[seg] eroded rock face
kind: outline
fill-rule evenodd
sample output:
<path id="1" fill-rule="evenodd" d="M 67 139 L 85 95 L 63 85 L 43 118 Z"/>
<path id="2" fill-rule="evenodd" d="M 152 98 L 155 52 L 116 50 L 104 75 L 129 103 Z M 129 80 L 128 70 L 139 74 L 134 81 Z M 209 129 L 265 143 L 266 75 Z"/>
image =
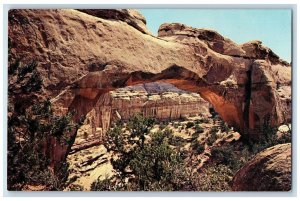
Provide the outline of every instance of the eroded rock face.
<path id="1" fill-rule="evenodd" d="M 291 144 L 289 143 L 287 144 L 280 144 L 269 148 L 259 153 L 242 168 L 236 174 L 233 179 L 233 184 L 232 189 L 235 191 L 287 191 L 291 190 Z"/>
<path id="2" fill-rule="evenodd" d="M 160 26 L 158 32 L 158 36 L 167 40 L 175 40 L 179 42 L 187 44 L 190 43 L 198 43 L 202 42 L 206 44 L 211 49 L 221 54 L 235 56 L 246 56 L 246 52 L 238 45 L 229 39 L 225 38 L 214 30 L 204 29 L 197 29 L 183 24 L 177 23 L 165 23 Z"/>
<path id="3" fill-rule="evenodd" d="M 273 63 L 280 63 L 286 66 L 290 65 L 281 59 L 269 48 L 262 45 L 262 42 L 257 40 L 248 42 L 241 45 L 235 43 L 229 39 L 224 37 L 217 32 L 213 30 L 205 29 L 199 29 L 188 26 L 183 24 L 177 23 L 165 23 L 160 26 L 158 32 L 158 36 L 167 40 L 175 40 L 179 42 L 187 44 L 194 43 L 199 43 L 199 41 L 203 42 L 209 46 L 209 48 L 221 54 L 228 55 L 236 57 L 242 57 L 250 59 L 258 59 L 269 60 Z"/>
<path id="4" fill-rule="evenodd" d="M 270 120 L 274 126 L 280 122 L 291 122 L 291 87 L 290 72 L 285 72 L 286 68 L 283 68 L 279 65 L 274 65 L 270 66 L 266 61 L 256 60 L 253 64 L 251 68 L 251 88 L 249 114 L 250 119 L 249 120 L 249 129 L 255 129 L 260 127 L 266 120 Z M 280 76 L 276 75 L 280 74 Z"/>
<path id="5" fill-rule="evenodd" d="M 143 33 L 150 34 L 151 34 L 149 30 L 147 29 L 146 24 L 146 20 L 143 15 L 140 14 L 137 10 L 129 9 L 77 9 L 80 11 L 88 14 L 97 17 L 110 20 L 117 20 L 126 22 L 129 25 L 135 28 Z"/>
<path id="6" fill-rule="evenodd" d="M 172 120 L 187 116 L 193 116 L 201 114 L 203 116 L 210 117 L 209 108 L 209 103 L 202 98 L 198 93 L 188 93 L 185 91 L 180 90 L 170 84 L 158 83 L 147 83 L 118 89 L 110 92 L 100 97 L 98 102 L 89 114 L 91 127 L 95 128 L 98 127 L 102 128 L 104 134 L 107 131 L 112 122 L 116 122 L 118 120 L 127 120 L 135 114 L 141 113 L 145 116 L 149 116 L 154 117 L 160 120 Z"/>

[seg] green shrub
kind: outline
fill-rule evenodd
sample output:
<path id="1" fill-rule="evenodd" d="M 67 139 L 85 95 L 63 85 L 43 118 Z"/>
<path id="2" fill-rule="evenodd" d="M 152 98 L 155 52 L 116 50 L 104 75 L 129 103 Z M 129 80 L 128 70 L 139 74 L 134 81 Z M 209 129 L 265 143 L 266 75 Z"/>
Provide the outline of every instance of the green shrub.
<path id="1" fill-rule="evenodd" d="M 278 138 L 277 135 L 278 127 L 276 126 L 271 125 L 270 115 L 266 115 L 264 119 L 264 123 L 261 127 L 259 131 L 260 135 L 256 138 L 251 138 L 249 134 L 247 134 L 247 132 L 242 135 L 242 140 L 245 145 L 248 146 L 250 151 L 254 154 L 255 154 L 267 148 L 278 144 L 291 142 L 291 133 L 289 133 L 281 138 Z"/>
<path id="2" fill-rule="evenodd" d="M 194 127 L 195 123 L 194 125 L 194 122 L 189 122 L 191 121 L 187 122 L 186 127 L 186 128 L 190 128 Z"/>
<path id="3" fill-rule="evenodd" d="M 166 128 L 168 124 L 166 122 L 162 121 L 159 125 L 159 129 L 162 130 Z"/>
<path id="4" fill-rule="evenodd" d="M 232 159 L 233 157 L 233 153 L 234 151 L 232 146 L 222 146 L 220 147 L 213 147 L 211 150 L 211 155 L 214 161 L 218 163 L 218 164 L 222 163 L 220 164 L 228 165 Z"/>
<path id="5" fill-rule="evenodd" d="M 232 179 L 233 175 L 233 174 L 232 170 L 228 167 L 224 165 L 219 165 L 215 166 L 211 166 L 204 170 L 204 172 L 200 174 L 197 178 L 198 181 L 200 185 L 198 185 L 198 190 L 201 191 L 229 191 L 231 190 L 230 183 Z"/>
<path id="6" fill-rule="evenodd" d="M 196 132 L 192 134 L 192 139 L 193 141 L 198 139 L 199 135 L 200 134 Z"/>
<path id="7" fill-rule="evenodd" d="M 112 185 L 112 183 L 111 179 L 107 178 L 106 178 L 102 180 L 99 178 L 91 184 L 91 191 L 112 191 L 116 190 L 115 186 Z"/>
<path id="8" fill-rule="evenodd" d="M 185 116 L 180 116 L 179 119 L 181 121 L 187 121 L 189 119 Z"/>
<path id="9" fill-rule="evenodd" d="M 205 118 L 203 118 L 199 120 L 199 123 L 209 123 L 209 119 Z"/>
<path id="10" fill-rule="evenodd" d="M 34 185 L 44 185 L 46 190 L 62 190 L 68 175 L 68 164 L 63 162 L 60 163 L 56 162 L 56 166 L 53 173 L 49 168 L 50 164 L 49 155 L 44 151 L 52 148 L 53 144 L 49 143 L 50 139 L 62 144 L 62 146 L 71 143 L 70 134 L 76 131 L 77 127 L 72 118 L 74 114 L 69 112 L 67 115 L 59 116 L 55 115 L 51 108 L 51 103 L 49 99 L 44 100 L 35 94 L 41 91 L 42 87 L 42 79 L 37 69 L 38 64 L 34 61 L 26 63 L 22 63 L 20 58 L 13 61 L 10 54 L 8 77 L 9 81 L 8 92 L 8 108 L 9 110 L 7 134 L 8 140 L 7 160 L 8 164 L 7 173 L 7 186 L 9 190 L 22 190 L 22 186 L 27 184 Z"/>
<path id="11" fill-rule="evenodd" d="M 216 126 L 214 126 L 210 129 L 209 134 L 209 135 L 207 139 L 207 143 L 209 146 L 213 146 L 211 145 L 218 139 L 217 135 L 216 135 L 218 131 L 218 127 Z"/>
<path id="12" fill-rule="evenodd" d="M 200 119 L 196 119 L 195 122 L 195 124 L 200 124 L 201 122 L 201 120 Z"/>
<path id="13" fill-rule="evenodd" d="M 291 143 L 292 139 L 292 135 L 290 131 L 289 131 L 285 133 L 279 138 L 278 139 L 278 143 L 281 144 L 287 143 Z"/>
<path id="14" fill-rule="evenodd" d="M 196 152 L 196 154 L 200 154 L 205 150 L 203 145 L 198 142 L 199 141 L 195 141 L 191 144 L 192 150 Z"/>
<path id="15" fill-rule="evenodd" d="M 228 123 L 226 123 L 222 120 L 221 119 L 220 128 L 221 132 L 226 132 L 227 134 L 230 130 L 230 129 L 227 124 Z"/>
<path id="16" fill-rule="evenodd" d="M 130 146 L 132 147 L 130 151 L 119 153 L 119 158 L 116 160 L 112 160 L 113 168 L 119 172 L 114 178 L 102 180 L 96 180 L 91 186 L 91 190 L 173 190 L 179 188 L 182 182 L 180 178 L 181 178 L 182 171 L 178 172 L 178 170 L 184 166 L 182 158 L 170 147 L 168 137 L 171 137 L 171 131 L 168 130 L 152 134 L 150 140 L 142 146 Z M 127 183 L 122 182 L 127 175 L 131 175 Z M 125 167 L 130 167 L 131 171 L 127 172 Z M 123 144 L 127 143 L 124 140 Z"/>
<path id="17" fill-rule="evenodd" d="M 198 133 L 199 134 L 204 132 L 204 129 L 198 124 L 196 124 L 195 129 L 195 133 Z"/>
<path id="18" fill-rule="evenodd" d="M 180 124 L 178 123 L 174 123 L 173 126 L 174 128 L 178 128 Z"/>
<path id="19" fill-rule="evenodd" d="M 216 135 L 218 131 L 218 127 L 217 126 L 213 126 L 213 128 L 212 126 L 209 132 L 211 135 Z"/>
<path id="20" fill-rule="evenodd" d="M 187 163 L 182 159 L 190 157 L 189 156 L 192 152 L 172 147 L 169 145 L 182 146 L 185 141 L 184 139 L 173 135 L 172 130 L 167 129 L 162 132 L 153 133 L 147 142 L 142 146 L 136 146 L 139 140 L 132 136 L 141 136 L 143 135 L 132 134 L 126 137 L 116 138 L 116 136 L 123 136 L 120 128 L 115 127 L 109 132 L 107 144 L 113 145 L 118 144 L 118 147 L 122 147 L 125 145 L 130 145 L 130 149 L 125 150 L 121 149 L 114 149 L 114 153 L 118 156 L 118 160 L 112 159 L 112 164 L 117 174 L 109 179 L 94 181 L 91 186 L 91 190 L 102 190 L 109 191 L 114 190 L 147 191 L 161 191 L 196 190 L 200 189 L 200 183 L 198 183 L 198 173 L 193 172 L 189 169 Z M 204 146 L 195 140 L 192 144 L 193 152 L 199 154 L 203 152 Z M 133 125 L 140 125 L 138 121 L 144 121 L 142 117 Z M 142 134 L 145 135 L 149 135 L 149 128 L 148 131 Z M 137 130 L 139 129 L 131 127 L 131 129 Z M 195 138 L 200 134 L 195 134 Z M 194 167 L 192 163 L 190 167 Z"/>
<path id="21" fill-rule="evenodd" d="M 224 145 L 220 147 L 213 147 L 211 150 L 211 158 L 215 164 L 221 164 L 227 166 L 234 172 L 238 171 L 244 164 L 245 162 L 249 160 L 250 156 L 250 154 L 247 148 L 245 148 L 241 150 L 235 150 L 234 146 L 227 144 L 229 145 Z"/>
<path id="22" fill-rule="evenodd" d="M 83 186 L 82 186 L 78 184 L 72 184 L 69 186 L 69 190 L 72 191 L 84 191 L 84 190 Z"/>
<path id="23" fill-rule="evenodd" d="M 206 141 L 209 146 L 212 146 L 215 141 L 217 140 L 217 136 L 215 135 L 210 135 L 207 139 Z"/>
<path id="24" fill-rule="evenodd" d="M 169 141 L 170 145 L 177 146 L 183 146 L 183 145 L 185 142 L 186 141 L 182 138 L 178 136 L 173 136 L 169 138 Z"/>

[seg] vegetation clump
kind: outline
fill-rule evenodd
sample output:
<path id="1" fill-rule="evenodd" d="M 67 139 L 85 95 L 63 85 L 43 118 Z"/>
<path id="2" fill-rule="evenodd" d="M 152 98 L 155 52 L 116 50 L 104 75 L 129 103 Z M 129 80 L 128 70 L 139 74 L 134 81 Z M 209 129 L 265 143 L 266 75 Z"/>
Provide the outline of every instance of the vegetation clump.
<path id="1" fill-rule="evenodd" d="M 198 124 L 196 124 L 195 127 L 195 133 L 196 133 L 200 134 L 204 132 L 204 129 Z"/>
<path id="2" fill-rule="evenodd" d="M 194 125 L 194 122 L 189 121 L 188 123 L 187 121 L 186 128 L 190 128 L 194 127 L 195 123 Z"/>
<path id="3" fill-rule="evenodd" d="M 213 126 L 213 128 L 212 126 L 209 132 L 209 135 L 207 139 L 207 144 L 210 146 L 212 146 L 215 141 L 216 141 L 218 137 L 217 136 L 218 128 L 217 126 Z"/>
<path id="4" fill-rule="evenodd" d="M 68 164 L 62 161 L 56 168 L 50 168 L 50 161 L 47 152 L 50 146 L 51 138 L 63 146 L 71 143 L 70 134 L 75 131 L 79 126 L 72 121 L 73 112 L 62 116 L 58 116 L 53 113 L 50 100 L 41 98 L 38 94 L 41 92 L 43 81 L 37 69 L 38 64 L 35 60 L 29 61 L 24 61 L 21 59 L 13 59 L 10 53 L 9 47 L 8 88 L 8 128 L 7 132 L 8 140 L 8 151 L 7 158 L 8 162 L 7 177 L 7 185 L 9 190 L 22 190 L 28 185 L 42 185 L 44 190 L 61 190 L 68 175 Z"/>
<path id="5" fill-rule="evenodd" d="M 117 157 L 111 160 L 112 165 L 117 172 L 117 174 L 111 178 L 107 178 L 103 180 L 99 179 L 95 180 L 91 186 L 91 190 L 102 191 L 121 190 L 144 191 L 195 190 L 201 190 L 203 186 L 199 182 L 201 175 L 193 171 L 193 167 L 187 163 L 189 153 L 185 153 L 185 151 L 178 151 L 176 146 L 181 146 L 185 143 L 184 139 L 173 135 L 172 129 L 166 129 L 152 134 L 149 132 L 154 125 L 154 120 L 139 114 L 132 117 L 128 122 L 129 134 L 122 130 L 120 125 L 116 125 L 108 132 L 105 146 L 110 150 L 112 150 Z M 198 142 L 196 134 L 191 145 L 192 149 L 192 154 L 201 154 L 204 150 L 204 146 Z M 209 179 L 210 175 L 206 175 L 206 179 Z"/>
<path id="6" fill-rule="evenodd" d="M 194 141 L 194 143 L 193 141 L 191 145 L 193 152 L 194 150 L 196 154 L 198 155 L 202 153 L 203 153 L 204 149 L 205 151 L 204 145 L 200 144 L 198 141 Z"/>

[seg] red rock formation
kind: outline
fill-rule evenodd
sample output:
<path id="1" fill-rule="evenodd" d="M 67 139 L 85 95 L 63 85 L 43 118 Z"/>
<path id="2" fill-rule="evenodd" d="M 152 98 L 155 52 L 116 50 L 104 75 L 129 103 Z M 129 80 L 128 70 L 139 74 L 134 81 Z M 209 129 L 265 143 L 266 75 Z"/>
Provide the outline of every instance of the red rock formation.
<path id="1" fill-rule="evenodd" d="M 291 144 L 289 143 L 287 144 L 280 144 L 269 148 L 263 151 L 258 154 L 251 160 L 244 165 L 236 174 L 233 179 L 233 184 L 232 189 L 235 191 L 287 191 L 291 190 Z"/>
<path id="2" fill-rule="evenodd" d="M 149 30 L 147 29 L 146 25 L 146 21 L 144 17 L 140 13 L 135 10 L 131 9 L 78 9 L 79 11 L 104 19 L 113 20 L 117 20 L 125 22 L 129 25 L 146 34 L 151 34 Z"/>
<path id="3" fill-rule="evenodd" d="M 29 60 L 34 59 L 38 61 L 38 68 L 44 79 L 43 96 L 52 97 L 52 102 L 56 107 L 56 112 L 61 113 L 75 109 L 78 117 L 85 115 L 98 105 L 106 101 L 101 100 L 102 95 L 112 90 L 129 85 L 158 81 L 170 83 L 181 89 L 199 93 L 205 100 L 209 101 L 224 120 L 241 131 L 248 130 L 254 134 L 259 134 L 258 129 L 265 118 L 270 116 L 273 124 L 279 124 L 291 117 L 291 67 L 270 50 L 256 41 L 238 45 L 214 31 L 189 27 L 181 24 L 164 24 L 160 27 L 158 37 L 147 34 L 144 18 L 135 12 L 123 10 L 108 10 L 104 11 L 86 10 L 82 11 L 67 9 L 57 10 L 9 10 L 8 36 L 11 42 L 12 57 L 23 57 Z M 99 112 L 105 112 L 108 108 L 103 106 Z"/>

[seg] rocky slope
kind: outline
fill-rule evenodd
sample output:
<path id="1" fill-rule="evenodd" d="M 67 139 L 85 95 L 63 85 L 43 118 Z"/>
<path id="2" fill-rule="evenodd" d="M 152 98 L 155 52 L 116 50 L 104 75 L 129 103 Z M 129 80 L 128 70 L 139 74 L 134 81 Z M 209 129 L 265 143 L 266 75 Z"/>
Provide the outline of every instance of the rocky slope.
<path id="1" fill-rule="evenodd" d="M 286 144 L 280 144 L 269 148 L 259 153 L 242 168 L 238 171 L 233 180 L 233 185 L 232 189 L 235 191 L 287 191 L 291 190 L 291 180 L 292 176 L 291 173 L 291 144 L 290 143 Z"/>
<path id="2" fill-rule="evenodd" d="M 26 60 L 35 60 L 39 63 L 38 68 L 44 79 L 43 95 L 52 98 L 52 102 L 57 113 L 63 113 L 73 110 L 77 111 L 77 119 L 88 114 L 94 109 L 101 108 L 96 115 L 107 114 L 102 112 L 110 109 L 105 106 L 107 93 L 117 88 L 144 83 L 159 81 L 172 84 L 181 89 L 200 94 L 207 101 L 212 104 L 215 109 L 228 124 L 241 131 L 248 131 L 252 136 L 259 135 L 259 129 L 266 118 L 270 118 L 272 124 L 278 125 L 291 118 L 291 67 L 268 48 L 263 46 L 260 41 L 253 41 L 245 44 L 239 45 L 212 30 L 192 28 L 179 23 L 163 24 L 158 31 L 158 37 L 150 36 L 145 28 L 146 20 L 135 11 L 119 10 L 75 10 L 69 9 L 47 10 L 9 10 L 8 36 L 11 43 L 12 57 L 22 57 Z M 99 120 L 97 127 L 102 124 Z"/>
<path id="3" fill-rule="evenodd" d="M 68 188 L 65 190 L 69 190 L 75 185 L 79 185 L 84 187 L 84 190 L 89 190 L 91 183 L 99 178 L 104 179 L 109 177 L 114 174 L 113 168 L 110 162 L 110 156 L 106 149 L 103 145 L 98 146 L 94 146 L 72 153 L 68 155 L 67 160 L 70 165 L 70 172 L 69 177 L 67 183 L 69 183 Z"/>

